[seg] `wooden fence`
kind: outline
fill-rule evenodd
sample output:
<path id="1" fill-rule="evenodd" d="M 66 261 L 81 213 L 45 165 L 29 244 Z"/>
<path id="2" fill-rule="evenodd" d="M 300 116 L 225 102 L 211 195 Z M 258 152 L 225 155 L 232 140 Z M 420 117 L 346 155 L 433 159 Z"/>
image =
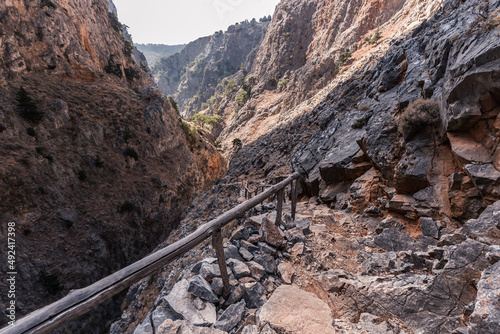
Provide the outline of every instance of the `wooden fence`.
<path id="1" fill-rule="evenodd" d="M 298 180 L 293 184 L 299 177 L 299 173 L 294 173 L 275 185 L 271 186 L 255 196 L 200 227 L 193 233 L 178 241 L 130 265 L 111 275 L 104 278 L 85 288 L 71 291 L 67 296 L 51 304 L 33 312 L 22 318 L 11 325 L 0 330 L 0 334 L 23 334 L 34 333 L 41 334 L 49 332 L 89 311 L 109 298 L 165 266 L 170 262 L 198 245 L 211 236 L 213 245 L 216 252 L 224 285 L 224 292 L 227 297 L 229 293 L 230 285 L 223 249 L 221 229 L 233 220 L 242 216 L 249 210 L 277 193 L 277 211 L 276 224 L 281 223 L 282 207 L 285 195 L 284 190 L 291 183 L 292 213 L 292 218 L 295 219 Z"/>

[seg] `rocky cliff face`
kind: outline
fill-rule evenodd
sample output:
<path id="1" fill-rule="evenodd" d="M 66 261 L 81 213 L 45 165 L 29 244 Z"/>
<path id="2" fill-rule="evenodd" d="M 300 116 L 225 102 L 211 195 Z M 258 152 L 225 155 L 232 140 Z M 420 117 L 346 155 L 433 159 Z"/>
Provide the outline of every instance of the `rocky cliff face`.
<path id="1" fill-rule="evenodd" d="M 130 306 L 113 328 L 116 332 L 154 333 L 198 332 L 201 320 L 211 333 L 301 333 L 314 332 L 337 333 L 495 333 L 499 331 L 497 275 L 500 267 L 498 221 L 500 171 L 498 161 L 500 4 L 492 1 L 447 0 L 443 2 L 373 1 L 358 3 L 362 20 L 371 23 L 370 42 L 353 49 L 351 63 L 345 58 L 339 74 L 311 99 L 285 113 L 276 101 L 295 106 L 294 97 L 286 98 L 287 94 L 307 95 L 311 86 L 290 86 L 290 93 L 283 88 L 301 79 L 293 74 L 314 66 L 314 60 L 332 48 L 336 64 L 345 39 L 350 44 L 364 42 L 362 28 L 334 28 L 323 14 L 344 13 L 347 21 L 356 22 L 358 17 L 348 8 L 357 1 L 324 2 L 316 1 L 299 2 L 281 1 L 257 58 L 266 70 L 254 67 L 255 81 L 250 98 L 221 136 L 229 146 L 233 138 L 247 139 L 242 148 L 234 154 L 224 181 L 194 203 L 208 203 L 207 210 L 232 206 L 238 201 L 217 202 L 225 192 L 237 194 L 236 179 L 263 179 L 299 171 L 303 176 L 298 220 L 286 219 L 271 239 L 265 218 L 274 219 L 274 204 L 258 206 L 255 216 L 239 221 L 243 225 L 227 231 L 226 255 L 232 276 L 232 293 L 228 300 L 221 296 L 213 251 L 208 247 L 193 251 L 163 270 L 156 281 L 141 282 L 131 290 L 127 300 Z M 287 27 L 287 11 L 312 18 Z M 216 213 L 193 208 L 187 217 L 212 218 Z M 299 43 L 297 48 L 281 49 L 283 41 L 294 36 Z M 288 79 L 281 87 L 275 74 L 288 67 Z M 301 53 L 311 54 L 311 62 L 294 60 Z M 181 296 L 182 305 L 174 301 L 172 296 Z M 386 7 L 388 17 L 376 11 Z M 374 38 L 378 24 L 382 37 Z M 324 84 L 316 74 L 318 88 Z M 332 37 L 319 32 L 332 30 Z"/>
<path id="2" fill-rule="evenodd" d="M 3 56 L 0 61 L 0 150 L 3 157 L 0 163 L 0 207 L 1 235 L 5 236 L 7 222 L 16 223 L 17 313 L 18 317 L 64 296 L 69 290 L 84 287 L 143 256 L 154 248 L 178 223 L 195 194 L 216 181 L 225 169 L 225 163 L 211 141 L 181 122 L 179 116 L 159 90 L 149 86 L 149 78 L 134 61 L 119 22 L 108 12 L 108 1 L 5 1 L 0 4 L 0 50 Z M 114 317 L 120 306 L 111 302 L 77 322 L 60 331 L 97 333 L 105 327 L 106 320 Z M 5 324 L 7 319 L 2 311 L 0 324 Z M 5 282 L 1 282 L 0 287 L 4 291 Z"/>
<path id="3" fill-rule="evenodd" d="M 229 27 L 225 33 L 221 31 L 211 36 L 202 38 L 190 43 L 179 53 L 160 61 L 153 69 L 160 89 L 166 94 L 174 96 L 178 102 L 184 116 L 188 117 L 202 109 L 202 103 L 206 103 L 215 93 L 217 87 L 223 79 L 236 73 L 241 69 L 250 69 L 256 56 L 257 49 L 265 35 L 268 22 L 258 22 L 254 20 L 251 22 L 245 21 Z"/>
<path id="4" fill-rule="evenodd" d="M 244 142 L 251 142 L 280 124 L 290 120 L 319 103 L 337 82 L 347 74 L 366 63 L 371 58 L 376 58 L 383 54 L 391 40 L 408 32 L 436 10 L 442 2 L 437 0 L 419 1 L 282 1 L 277 7 L 265 38 L 258 52 L 252 73 L 258 81 L 254 85 L 251 96 L 243 106 L 236 109 L 236 114 L 220 137 L 224 148 L 230 148 L 234 139 L 238 138 Z"/>

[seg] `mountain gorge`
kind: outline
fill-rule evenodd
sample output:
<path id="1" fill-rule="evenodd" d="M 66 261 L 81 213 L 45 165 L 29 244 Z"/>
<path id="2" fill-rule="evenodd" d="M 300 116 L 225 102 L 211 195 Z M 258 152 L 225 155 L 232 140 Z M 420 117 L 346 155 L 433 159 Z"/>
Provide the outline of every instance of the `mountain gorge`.
<path id="1" fill-rule="evenodd" d="M 18 232 L 19 310 L 22 315 L 64 295 L 67 291 L 88 285 L 152 251 L 174 243 L 245 200 L 248 191 L 254 193 L 293 172 L 299 172 L 297 218 L 292 220 L 291 191 L 287 187 L 283 221 L 277 225 L 276 198 L 262 203 L 222 229 L 231 288 L 229 296 L 224 294 L 220 271 L 213 247 L 208 240 L 78 321 L 71 322 L 61 332 L 99 333 L 104 328 L 113 334 L 145 334 L 408 333 L 494 334 L 500 332 L 500 23 L 500 2 L 484 0 L 281 0 L 271 20 L 242 22 L 214 35 L 197 39 L 175 54 L 161 60 L 151 69 L 158 88 L 151 86 L 151 76 L 133 58 L 121 26 L 108 11 L 108 2 L 80 0 L 45 2 L 9 1 L 0 7 L 0 52 L 0 149 L 4 158 L 0 163 L 1 229 L 14 220 Z M 210 128 L 181 119 L 196 115 L 219 116 L 220 123 Z M 174 95 L 180 114 L 165 95 Z"/>
<path id="2" fill-rule="evenodd" d="M 202 109 L 206 109 L 209 104 L 213 104 L 217 98 L 216 94 L 220 92 L 223 87 L 222 79 L 230 77 L 241 71 L 246 72 L 252 68 L 258 48 L 265 36 L 268 23 L 267 18 L 259 22 L 255 20 L 238 23 L 229 27 L 226 32 L 220 31 L 211 36 L 201 38 L 188 44 L 185 48 L 178 53 L 167 58 L 161 59 L 153 68 L 158 85 L 165 95 L 172 95 L 178 102 L 184 117 L 188 118 Z"/>
<path id="3" fill-rule="evenodd" d="M 111 332 L 158 333 L 195 333 L 202 328 L 194 317 L 205 316 L 205 333 L 496 333 L 499 329 L 498 284 L 499 259 L 498 210 L 500 176 L 497 165 L 499 87 L 499 3 L 488 1 L 280 1 L 257 54 L 254 66 L 221 101 L 233 100 L 250 85 L 250 93 L 242 105 L 220 103 L 208 110 L 223 115 L 225 126 L 219 138 L 226 156 L 231 157 L 228 171 L 219 184 L 196 200 L 176 238 L 193 230 L 197 220 L 206 221 L 223 212 L 218 199 L 238 180 L 264 181 L 296 171 L 302 173 L 298 221 L 286 217 L 279 229 L 283 243 L 268 238 L 266 219 L 275 220 L 276 211 L 272 203 L 260 205 L 257 211 L 242 218 L 234 229 L 226 231 L 225 251 L 233 281 L 229 301 L 221 295 L 216 274 L 208 269 L 216 260 L 210 247 L 195 249 L 157 275 L 154 282 L 142 282 L 129 291 L 127 309 Z M 220 300 L 214 302 L 192 290 L 198 280 L 207 281 Z M 212 318 L 195 305 L 215 305 Z M 227 208 L 238 204 L 237 193 L 225 204 Z M 187 298 L 179 305 L 171 297 Z M 235 147 L 234 139 L 242 140 L 242 148 Z"/>

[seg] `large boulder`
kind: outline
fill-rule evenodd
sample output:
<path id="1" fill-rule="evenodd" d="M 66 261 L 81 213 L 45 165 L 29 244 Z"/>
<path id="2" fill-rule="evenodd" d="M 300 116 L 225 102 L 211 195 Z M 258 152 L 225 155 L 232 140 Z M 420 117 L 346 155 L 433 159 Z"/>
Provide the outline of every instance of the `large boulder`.
<path id="1" fill-rule="evenodd" d="M 271 297 L 261 309 L 258 315 L 258 325 L 264 327 L 267 323 L 275 330 L 279 332 L 288 333 L 315 334 L 320 333 L 333 333 L 331 310 L 326 303 L 313 294 L 305 291 L 297 287 L 288 285 L 282 285 L 276 289 Z"/>

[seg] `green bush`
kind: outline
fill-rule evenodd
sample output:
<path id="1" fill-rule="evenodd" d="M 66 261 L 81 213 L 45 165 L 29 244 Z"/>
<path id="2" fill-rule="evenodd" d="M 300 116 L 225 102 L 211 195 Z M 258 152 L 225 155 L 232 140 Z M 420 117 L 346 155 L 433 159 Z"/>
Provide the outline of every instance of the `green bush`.
<path id="1" fill-rule="evenodd" d="M 237 89 L 237 85 L 235 80 L 234 79 L 230 79 L 228 82 L 227 80 L 223 81 L 223 83 L 225 85 L 225 89 L 223 95 L 226 96 L 230 95 L 232 93 Z"/>
<path id="2" fill-rule="evenodd" d="M 187 123 L 181 120 L 181 127 L 187 141 L 190 145 L 192 145 L 196 144 L 197 140 L 197 131 L 195 127 L 191 126 Z"/>
<path id="3" fill-rule="evenodd" d="M 376 44 L 381 37 L 380 28 L 378 25 L 374 35 L 373 36 L 370 41 L 370 44 Z"/>
<path id="4" fill-rule="evenodd" d="M 178 104 L 174 99 L 173 96 L 168 96 L 168 99 L 170 103 L 176 112 L 179 113 L 179 109 Z"/>
<path id="5" fill-rule="evenodd" d="M 345 49 L 345 51 L 340 54 L 339 59 L 339 65 L 341 66 L 345 64 L 345 62 L 346 62 L 350 59 L 352 54 L 351 53 L 349 49 Z"/>
<path id="6" fill-rule="evenodd" d="M 139 156 L 135 149 L 131 148 L 132 147 L 127 147 L 124 152 L 124 156 L 127 156 L 132 158 L 136 161 L 140 160 L 139 159 Z"/>
<path id="7" fill-rule="evenodd" d="M 410 104 L 403 112 L 400 116 L 397 124 L 399 132 L 404 136 L 405 140 L 409 139 L 422 129 L 428 126 L 437 127 L 440 121 L 440 113 L 438 105 L 436 101 L 430 100 L 419 99 Z"/>
<path id="8" fill-rule="evenodd" d="M 249 93 L 243 89 L 238 92 L 238 93 L 235 100 L 238 106 L 239 107 L 241 108 L 247 102 L 250 97 Z"/>
<path id="9" fill-rule="evenodd" d="M 205 114 L 196 113 L 188 120 L 191 122 L 196 123 L 201 126 L 207 125 L 211 126 L 215 126 L 221 122 L 222 118 L 221 117 L 217 115 L 213 116 L 203 115 Z"/>
<path id="10" fill-rule="evenodd" d="M 126 56 L 131 57 L 134 47 L 132 43 L 128 40 L 125 40 L 124 45 L 124 53 Z"/>
<path id="11" fill-rule="evenodd" d="M 37 124 L 43 119 L 44 113 L 38 110 L 38 107 L 35 101 L 31 97 L 29 93 L 21 86 L 19 90 L 17 91 L 16 95 L 16 99 L 18 106 L 21 110 L 21 117 L 33 123 Z"/>
<path id="12" fill-rule="evenodd" d="M 279 81 L 278 85 L 281 89 L 282 88 L 286 87 L 289 81 L 288 77 L 287 79 L 283 79 Z"/>

